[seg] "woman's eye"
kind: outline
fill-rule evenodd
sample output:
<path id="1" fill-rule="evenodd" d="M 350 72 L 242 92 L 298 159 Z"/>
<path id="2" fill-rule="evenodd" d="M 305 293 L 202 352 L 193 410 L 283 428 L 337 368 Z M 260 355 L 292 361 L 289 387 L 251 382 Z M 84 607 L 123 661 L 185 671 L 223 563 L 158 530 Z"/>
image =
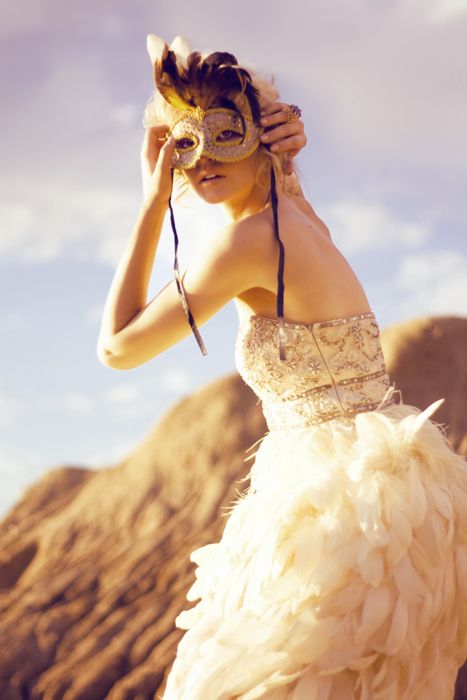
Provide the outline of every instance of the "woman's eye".
<path id="1" fill-rule="evenodd" d="M 192 139 L 185 137 L 186 138 L 181 138 L 176 141 L 176 148 L 181 149 L 186 149 L 191 148 L 194 146 L 194 142 Z"/>
<path id="2" fill-rule="evenodd" d="M 234 130 L 226 129 L 221 132 L 217 137 L 216 141 L 227 141 L 235 139 L 242 135 L 238 133 L 238 132 Z"/>

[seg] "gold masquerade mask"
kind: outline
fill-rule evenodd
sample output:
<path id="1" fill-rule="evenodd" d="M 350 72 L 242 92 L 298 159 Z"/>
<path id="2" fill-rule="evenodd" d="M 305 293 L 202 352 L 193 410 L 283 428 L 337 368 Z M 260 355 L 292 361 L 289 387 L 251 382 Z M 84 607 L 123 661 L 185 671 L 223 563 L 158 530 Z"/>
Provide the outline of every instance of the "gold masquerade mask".
<path id="1" fill-rule="evenodd" d="M 187 114 L 173 124 L 170 134 L 177 140 L 172 161 L 172 167 L 179 169 L 190 169 L 196 165 L 201 156 L 205 156 L 216 161 L 229 163 L 238 161 L 248 157 L 257 149 L 260 143 L 259 137 L 261 130 L 249 117 L 241 116 L 233 109 L 218 107 L 209 108 L 205 110 L 200 107 L 189 110 Z"/>

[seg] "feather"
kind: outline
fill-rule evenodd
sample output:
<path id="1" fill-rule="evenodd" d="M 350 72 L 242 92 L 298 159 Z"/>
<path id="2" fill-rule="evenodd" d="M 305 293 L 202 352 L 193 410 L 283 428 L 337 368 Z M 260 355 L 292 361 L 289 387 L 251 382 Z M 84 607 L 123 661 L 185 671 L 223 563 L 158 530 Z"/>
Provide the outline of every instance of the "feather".
<path id="1" fill-rule="evenodd" d="M 184 79 L 186 71 L 177 65 L 177 60 L 176 56 L 169 48 L 167 44 L 165 44 L 160 58 L 155 61 L 154 66 L 154 77 L 156 86 L 166 101 L 177 109 L 182 110 L 193 110 L 194 106 L 191 101 L 188 88 Z"/>
<path id="2" fill-rule="evenodd" d="M 413 464 L 408 473 L 409 501 L 408 499 L 410 516 L 413 526 L 416 527 L 420 526 L 424 519 L 427 509 L 427 500 L 425 492 L 425 489 L 417 469 L 417 465 Z"/>
<path id="3" fill-rule="evenodd" d="M 385 646 L 386 653 L 389 655 L 395 655 L 404 642 L 406 636 L 408 624 L 408 609 L 406 599 L 405 601 L 401 595 L 399 597 L 392 616 L 392 620 Z"/>
<path id="4" fill-rule="evenodd" d="M 186 62 L 188 57 L 191 52 L 190 46 L 186 39 L 180 36 L 175 37 L 170 45 L 170 49 L 175 53 L 177 57 Z"/>
<path id="5" fill-rule="evenodd" d="M 404 436 L 405 439 L 412 440 L 414 435 L 421 429 L 423 425 L 444 402 L 446 399 L 442 398 L 431 404 L 418 415 L 405 418 L 407 437 Z"/>
<path id="6" fill-rule="evenodd" d="M 147 37 L 147 48 L 152 64 L 154 64 L 156 60 L 160 59 L 166 42 L 160 37 L 150 33 Z"/>
<path id="7" fill-rule="evenodd" d="M 453 508 L 450 494 L 446 485 L 433 484 L 431 487 L 431 492 L 435 506 L 439 513 L 449 520 L 454 517 Z"/>
<path id="8" fill-rule="evenodd" d="M 371 639 L 375 632 L 384 622 L 390 613 L 393 606 L 393 593 L 387 585 L 382 585 L 378 588 L 369 588 L 367 592 L 363 606 L 361 621 L 359 626 L 355 633 L 354 638 L 355 644 L 359 645 Z"/>
<path id="9" fill-rule="evenodd" d="M 394 580 L 400 592 L 411 605 L 416 605 L 422 603 L 429 590 L 426 583 L 418 573 L 412 564 L 409 555 L 406 553 L 394 568 L 393 573 Z"/>
<path id="10" fill-rule="evenodd" d="M 198 51 L 190 51 L 188 43 L 181 37 L 176 37 L 170 46 L 159 37 L 148 34 L 147 44 L 149 53 L 154 64 L 154 79 L 157 88 L 165 100 L 175 108 L 182 111 L 193 111 L 197 106 L 207 110 L 210 106 L 221 105 L 236 110 L 242 120 L 243 131 L 246 132 L 243 116 L 234 101 L 234 96 L 244 94 L 248 102 L 253 120 L 258 122 L 260 117 L 259 90 L 253 86 L 250 73 L 239 65 L 235 56 L 226 52 L 214 52 L 203 58 Z"/>
<path id="11" fill-rule="evenodd" d="M 163 52 L 164 46 L 166 43 L 162 38 L 154 34 L 149 34 L 147 37 L 147 48 L 152 64 L 161 58 Z M 176 36 L 172 41 L 169 48 L 177 57 L 182 62 L 186 62 L 191 50 L 187 40 L 180 36 Z"/>

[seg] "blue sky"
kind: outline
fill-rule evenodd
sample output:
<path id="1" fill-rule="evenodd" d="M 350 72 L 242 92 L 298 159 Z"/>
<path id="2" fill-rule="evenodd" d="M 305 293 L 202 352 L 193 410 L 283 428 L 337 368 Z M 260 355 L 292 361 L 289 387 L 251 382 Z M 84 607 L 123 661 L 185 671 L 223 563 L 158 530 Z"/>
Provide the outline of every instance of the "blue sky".
<path id="1" fill-rule="evenodd" d="M 467 0 L 296 0 L 293 6 L 237 0 L 233 5 L 205 0 L 171 3 L 115 0 L 87 1 L 64 6 L 56 0 L 0 5 L 2 101 L 0 140 L 0 309 L 1 331 L 0 397 L 0 514 L 5 512 L 41 473 L 62 464 L 96 467 L 117 463 L 140 442 L 170 405 L 206 383 L 234 369 L 236 314 L 232 301 L 201 329 L 209 354 L 204 358 L 192 336 L 140 368 L 120 373 L 100 365 L 95 351 L 101 313 L 116 265 L 128 239 L 141 201 L 139 151 L 143 135 L 142 113 L 152 90 L 152 70 L 146 50 L 146 35 L 152 32 L 170 41 L 179 33 L 200 50 L 226 49 L 267 75 L 274 74 L 283 99 L 301 105 L 310 143 L 297 160 L 305 192 L 364 285 L 381 326 L 431 313 L 467 316 L 467 247 L 466 243 L 467 119 Z M 189 258 L 199 239 L 213 231 L 223 218 L 214 208 L 190 206 L 176 211 L 181 240 L 180 265 Z M 152 297 L 171 279 L 173 247 L 171 229 L 164 227 L 149 292 Z"/>

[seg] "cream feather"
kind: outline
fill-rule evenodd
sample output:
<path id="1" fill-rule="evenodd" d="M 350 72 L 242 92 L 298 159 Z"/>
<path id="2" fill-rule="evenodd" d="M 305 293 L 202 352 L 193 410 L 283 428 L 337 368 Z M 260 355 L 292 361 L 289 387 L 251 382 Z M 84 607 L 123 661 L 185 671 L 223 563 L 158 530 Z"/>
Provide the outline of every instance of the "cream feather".
<path id="1" fill-rule="evenodd" d="M 175 53 L 178 60 L 182 63 L 186 65 L 186 60 L 191 51 L 190 45 L 187 40 L 180 36 L 176 36 L 170 44 L 169 49 Z M 147 37 L 147 48 L 152 64 L 157 60 L 161 58 L 164 46 L 166 42 L 160 37 L 154 34 L 149 34 Z"/>
<path id="2" fill-rule="evenodd" d="M 160 37 L 150 33 L 147 37 L 147 49 L 152 63 L 154 66 L 155 61 L 161 58 L 162 53 L 164 46 L 166 42 Z"/>
<path id="3" fill-rule="evenodd" d="M 170 48 L 185 65 L 188 56 L 192 51 L 192 50 L 187 40 L 180 36 L 176 36 L 170 45 Z"/>

